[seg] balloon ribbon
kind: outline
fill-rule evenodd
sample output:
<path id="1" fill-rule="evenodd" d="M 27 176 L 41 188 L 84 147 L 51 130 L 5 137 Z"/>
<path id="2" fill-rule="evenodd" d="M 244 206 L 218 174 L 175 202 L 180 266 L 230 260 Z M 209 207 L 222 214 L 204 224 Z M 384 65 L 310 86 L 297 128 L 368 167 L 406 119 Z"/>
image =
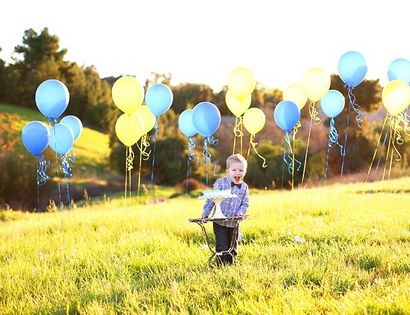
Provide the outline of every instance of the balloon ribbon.
<path id="1" fill-rule="evenodd" d="M 261 154 L 259 154 L 256 148 L 256 147 L 258 143 L 254 141 L 256 135 L 254 134 L 253 133 L 250 137 L 250 145 L 248 149 L 247 157 L 249 157 L 251 147 L 252 147 L 255 153 L 263 160 L 262 167 L 262 168 L 266 168 L 267 167 L 266 160 Z"/>
<path id="2" fill-rule="evenodd" d="M 217 144 L 219 140 L 212 137 L 212 136 L 210 137 L 205 137 L 204 140 L 204 147 L 202 155 L 203 153 L 206 168 L 205 181 L 206 185 L 208 185 L 208 166 L 210 163 L 213 167 L 214 172 L 215 171 L 216 165 L 212 164 L 211 161 L 211 154 L 208 149 L 208 144 L 212 145 L 216 145 Z"/>
<path id="3" fill-rule="evenodd" d="M 57 157 L 58 159 L 61 163 L 61 170 L 63 174 L 66 179 L 66 190 L 67 206 L 70 206 L 71 201 L 70 196 L 69 183 L 68 179 L 72 176 L 72 171 L 67 158 L 68 157 L 67 154 L 57 154 Z"/>
<path id="4" fill-rule="evenodd" d="M 339 146 L 340 150 L 340 155 L 343 157 L 345 154 L 345 150 L 343 146 L 338 141 L 339 136 L 336 128 L 335 127 L 335 123 L 334 118 L 330 118 L 329 130 L 328 141 L 326 157 L 325 170 L 325 179 L 327 179 L 328 169 L 328 162 L 329 158 L 330 148 L 335 146 Z"/>
<path id="5" fill-rule="evenodd" d="M 231 154 L 235 154 L 236 144 L 236 138 L 240 138 L 241 148 L 240 152 L 242 155 L 242 143 L 243 133 L 242 129 L 243 123 L 243 117 L 241 116 L 235 118 L 235 124 L 233 132 L 234 134 L 233 149 L 233 153 Z"/>

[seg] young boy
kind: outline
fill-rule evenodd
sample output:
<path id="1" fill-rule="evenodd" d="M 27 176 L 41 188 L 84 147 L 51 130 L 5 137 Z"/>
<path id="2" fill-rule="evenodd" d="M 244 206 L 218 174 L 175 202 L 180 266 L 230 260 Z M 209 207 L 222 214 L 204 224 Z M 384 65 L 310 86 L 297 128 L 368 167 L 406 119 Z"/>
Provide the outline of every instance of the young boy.
<path id="1" fill-rule="evenodd" d="M 241 154 L 235 154 L 228 157 L 226 163 L 226 168 L 227 176 L 217 179 L 214 184 L 214 189 L 226 190 L 231 189 L 232 194 L 238 195 L 237 197 L 223 200 L 221 204 L 221 210 L 226 217 L 245 215 L 249 204 L 248 185 L 243 180 L 247 170 L 247 161 Z M 216 251 L 221 252 L 229 249 L 232 242 L 234 227 L 234 222 L 228 221 L 218 222 L 220 223 L 213 222 L 213 228 L 216 240 Z M 207 218 L 214 206 L 214 202 L 208 198 L 205 203 L 202 218 Z M 221 262 L 224 264 L 233 264 L 233 256 L 228 254 L 220 256 L 220 261 L 216 260 L 219 266 Z M 232 255 L 237 254 L 236 245 Z"/>

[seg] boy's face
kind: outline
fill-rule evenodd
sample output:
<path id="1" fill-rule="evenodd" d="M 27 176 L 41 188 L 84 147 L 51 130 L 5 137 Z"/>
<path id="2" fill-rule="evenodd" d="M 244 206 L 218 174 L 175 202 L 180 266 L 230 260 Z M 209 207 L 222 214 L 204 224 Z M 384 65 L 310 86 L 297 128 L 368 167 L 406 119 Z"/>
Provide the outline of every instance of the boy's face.
<path id="1" fill-rule="evenodd" d="M 241 184 L 246 173 L 246 169 L 243 164 L 242 162 L 235 162 L 237 163 L 232 163 L 228 169 L 226 170 L 228 175 L 232 181 L 233 182 L 236 184 Z"/>

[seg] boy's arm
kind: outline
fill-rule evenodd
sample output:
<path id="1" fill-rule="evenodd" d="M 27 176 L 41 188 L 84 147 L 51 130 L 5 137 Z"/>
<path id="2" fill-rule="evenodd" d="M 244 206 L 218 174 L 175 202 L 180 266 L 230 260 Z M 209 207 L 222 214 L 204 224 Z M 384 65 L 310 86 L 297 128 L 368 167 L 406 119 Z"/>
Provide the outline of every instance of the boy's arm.
<path id="1" fill-rule="evenodd" d="M 239 208 L 238 215 L 245 215 L 248 207 L 249 207 L 249 192 L 248 187 L 246 187 L 243 199 L 242 198 L 241 204 Z"/>
<path id="2" fill-rule="evenodd" d="M 212 200 L 208 199 L 207 199 L 204 205 L 202 216 L 202 218 L 207 218 L 209 215 L 211 211 L 214 206 L 214 202 Z"/>
<path id="3" fill-rule="evenodd" d="M 214 206 L 215 205 L 213 201 L 209 199 L 207 199 L 204 205 L 202 216 L 202 218 L 207 218 L 212 210 Z M 213 189 L 219 189 L 219 180 L 221 179 L 217 179 L 214 184 L 213 187 Z"/>

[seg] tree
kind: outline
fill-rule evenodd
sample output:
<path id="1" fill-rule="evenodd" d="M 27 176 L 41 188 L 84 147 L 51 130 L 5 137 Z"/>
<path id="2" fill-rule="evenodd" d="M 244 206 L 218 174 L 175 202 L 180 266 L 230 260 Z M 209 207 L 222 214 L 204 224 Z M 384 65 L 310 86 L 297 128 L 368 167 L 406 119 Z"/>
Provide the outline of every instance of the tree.
<path id="1" fill-rule="evenodd" d="M 21 104 L 25 106 L 32 106 L 34 101 L 35 90 L 42 81 L 52 78 L 60 80 L 64 80 L 63 74 L 61 70 L 67 67 L 68 63 L 64 61 L 64 57 L 67 51 L 66 49 L 59 49 L 59 41 L 58 37 L 49 33 L 48 28 L 44 28 L 40 34 L 31 29 L 25 31 L 21 45 L 16 46 L 14 50 L 16 54 L 14 58 L 15 62 L 11 67 L 15 78 L 16 90 L 14 103 Z"/>

